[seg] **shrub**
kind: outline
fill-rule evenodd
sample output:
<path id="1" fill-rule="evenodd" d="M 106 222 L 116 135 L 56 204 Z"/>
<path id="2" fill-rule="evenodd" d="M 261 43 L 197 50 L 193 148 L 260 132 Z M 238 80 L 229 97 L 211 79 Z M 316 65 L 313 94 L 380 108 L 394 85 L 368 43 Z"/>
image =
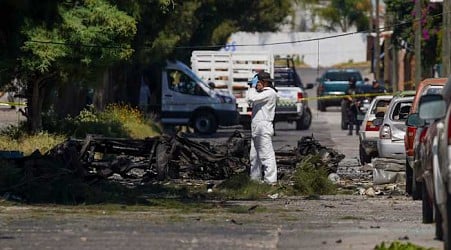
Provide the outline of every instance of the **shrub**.
<path id="1" fill-rule="evenodd" d="M 309 155 L 302 159 L 302 160 L 298 165 L 296 170 L 293 176 L 294 186 L 293 184 L 294 193 L 304 195 L 311 195 L 315 194 L 319 195 L 334 194 L 336 193 L 336 188 L 334 184 L 328 179 L 328 172 L 326 168 L 319 155 Z"/>
<path id="2" fill-rule="evenodd" d="M 108 137 L 122 137 L 138 139 L 143 139 L 147 137 L 155 136 L 161 133 L 161 130 L 157 124 L 150 119 L 146 119 L 141 111 L 138 110 L 127 105 L 119 104 L 111 104 L 102 112 L 97 112 L 92 109 L 88 109 L 82 110 L 78 116 L 72 119 L 68 117 L 68 121 L 72 121 L 73 125 L 68 127 L 73 127 L 74 131 L 71 133 L 76 137 L 84 137 L 88 134 L 101 134 Z"/>
<path id="3" fill-rule="evenodd" d="M 401 242 L 396 241 L 394 242 L 393 242 L 388 246 L 385 245 L 385 242 L 383 242 L 379 245 L 378 245 L 373 249 L 378 250 L 429 250 L 433 248 L 427 248 L 415 245 L 409 242 L 405 243 L 401 243 Z"/>

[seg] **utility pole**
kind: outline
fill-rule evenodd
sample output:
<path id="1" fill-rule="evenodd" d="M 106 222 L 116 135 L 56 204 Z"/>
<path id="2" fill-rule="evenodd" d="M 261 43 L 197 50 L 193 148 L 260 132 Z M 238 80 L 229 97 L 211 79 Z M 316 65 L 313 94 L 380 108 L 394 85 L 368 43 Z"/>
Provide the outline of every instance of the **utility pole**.
<path id="1" fill-rule="evenodd" d="M 381 0 L 376 0 L 376 4 L 375 8 L 376 12 L 375 23 L 376 30 L 375 47 L 374 45 L 375 51 L 374 55 L 375 57 L 375 79 L 379 81 L 381 77 L 380 76 L 380 29 L 379 20 L 380 16 L 379 9 L 379 1 Z"/>
<path id="2" fill-rule="evenodd" d="M 415 20 L 414 24 L 415 32 L 415 90 L 421 80 L 421 74 L 422 76 L 421 67 L 421 35 L 422 37 L 421 30 L 421 17 L 422 19 L 421 10 L 421 0 L 416 0 L 415 3 Z"/>
<path id="3" fill-rule="evenodd" d="M 389 31 L 389 27 L 392 28 L 392 20 L 391 13 L 387 12 L 385 12 L 384 21 L 384 30 L 382 35 L 384 43 L 384 63 L 383 76 L 384 84 L 388 83 L 393 84 L 392 77 L 393 73 L 390 59 L 392 55 L 391 54 L 392 45 L 391 42 L 391 32 Z M 393 57 L 392 60 L 394 59 Z"/>
<path id="4" fill-rule="evenodd" d="M 370 48 L 371 48 L 370 54 L 371 66 L 371 74 L 372 72 L 374 77 L 374 71 L 375 73 L 374 67 L 375 49 L 375 43 L 372 34 L 374 31 L 373 17 L 374 18 L 373 12 L 374 8 L 373 5 L 372 0 L 370 0 L 370 10 L 369 29 L 369 36 L 367 36 L 372 38 L 371 43 L 372 43 Z"/>
<path id="5" fill-rule="evenodd" d="M 448 77 L 449 74 L 451 74 L 451 19 L 451 1 L 447 0 L 443 1 L 443 26 L 442 53 L 442 72 L 441 72 L 443 77 Z"/>

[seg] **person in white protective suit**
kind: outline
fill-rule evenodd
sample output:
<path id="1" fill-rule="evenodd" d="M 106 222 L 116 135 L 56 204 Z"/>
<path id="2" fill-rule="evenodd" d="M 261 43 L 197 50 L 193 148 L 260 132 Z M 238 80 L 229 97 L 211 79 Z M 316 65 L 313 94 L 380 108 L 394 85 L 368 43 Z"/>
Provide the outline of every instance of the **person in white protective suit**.
<path id="1" fill-rule="evenodd" d="M 261 181 L 263 176 L 263 181 L 269 184 L 273 184 L 277 183 L 277 169 L 274 149 L 272 143 L 272 137 L 274 134 L 273 122 L 275 114 L 275 110 L 278 97 L 276 89 L 272 86 L 273 79 L 270 78 L 270 74 L 266 72 L 261 72 L 256 75 L 257 79 L 255 88 L 250 88 L 248 92 L 247 100 L 252 107 L 251 138 L 250 163 L 251 163 L 250 176 L 251 180 Z"/>

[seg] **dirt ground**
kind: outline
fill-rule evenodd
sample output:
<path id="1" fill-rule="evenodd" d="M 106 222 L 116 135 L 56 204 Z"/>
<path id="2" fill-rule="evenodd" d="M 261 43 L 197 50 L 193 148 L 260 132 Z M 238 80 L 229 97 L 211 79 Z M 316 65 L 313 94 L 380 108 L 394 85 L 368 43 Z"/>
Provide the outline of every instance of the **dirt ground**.
<path id="1" fill-rule="evenodd" d="M 406 241 L 426 247 L 442 249 L 442 243 L 433 239 L 434 225 L 421 224 L 421 202 L 415 201 L 403 196 L 379 196 L 371 198 L 358 195 L 321 196 L 320 199 L 310 200 L 305 197 L 296 197 L 271 199 L 260 201 L 240 201 L 214 202 L 214 206 L 207 209 L 192 203 L 183 208 L 171 209 L 151 206 L 139 209 L 118 204 L 114 209 L 109 206 L 92 208 L 88 206 L 67 207 L 61 206 L 19 206 L 0 204 L 0 249 L 182 249 L 372 249 L 381 242 Z"/>

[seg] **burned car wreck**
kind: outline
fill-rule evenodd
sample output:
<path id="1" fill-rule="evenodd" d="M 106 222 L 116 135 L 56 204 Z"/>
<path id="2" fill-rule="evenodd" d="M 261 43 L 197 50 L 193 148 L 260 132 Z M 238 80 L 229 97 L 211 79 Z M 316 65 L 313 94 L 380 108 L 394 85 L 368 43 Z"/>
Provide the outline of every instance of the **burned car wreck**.
<path id="1" fill-rule="evenodd" d="M 165 135 L 138 140 L 121 138 L 110 138 L 93 135 L 88 135 L 84 140 L 76 139 L 69 139 L 56 146 L 44 154 L 36 152 L 28 156 L 11 159 L 5 158 L 0 160 L 8 162 L 26 173 L 21 183 L 15 185 L 24 185 L 37 179 L 43 180 L 48 179 L 61 175 L 69 175 L 93 184 L 96 180 L 104 180 L 114 176 L 139 182 L 159 181 L 169 179 L 223 180 L 249 169 L 249 160 L 250 138 L 239 131 L 235 131 L 224 143 L 217 143 L 213 144 L 207 141 L 200 141 L 189 138 L 183 134 L 177 134 L 173 136 Z M 289 149 L 276 151 L 276 157 L 280 174 L 285 176 L 293 172 L 302 158 L 310 154 L 315 154 L 320 156 L 329 173 L 336 172 L 339 162 L 343 159 L 344 155 L 322 145 L 311 136 L 300 138 L 297 147 Z"/>

